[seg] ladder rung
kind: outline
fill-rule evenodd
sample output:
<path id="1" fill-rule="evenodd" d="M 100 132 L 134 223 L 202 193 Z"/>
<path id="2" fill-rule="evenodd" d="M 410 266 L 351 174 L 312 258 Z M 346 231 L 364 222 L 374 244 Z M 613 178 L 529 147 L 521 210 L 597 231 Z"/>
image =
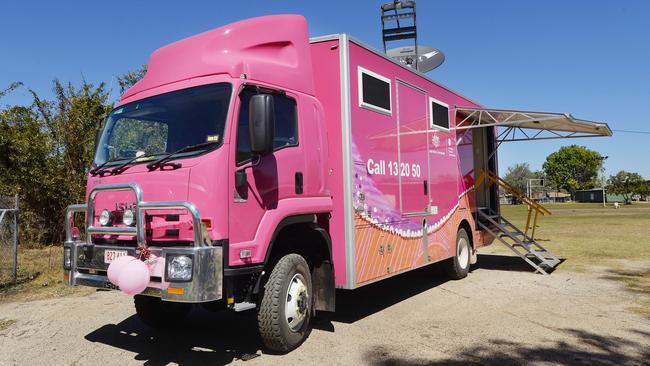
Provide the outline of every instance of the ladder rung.
<path id="1" fill-rule="evenodd" d="M 412 33 L 415 35 L 416 30 L 416 26 L 407 26 L 405 27 L 391 28 L 385 29 L 383 30 L 383 34 L 384 36 L 396 34 Z"/>
<path id="2" fill-rule="evenodd" d="M 410 33 L 412 34 L 404 34 L 398 35 L 384 36 L 384 40 L 387 41 L 391 41 L 398 40 L 415 38 L 415 33 Z"/>
<path id="3" fill-rule="evenodd" d="M 398 19 L 403 19 L 414 18 L 416 14 L 412 13 L 402 13 L 404 14 L 400 14 L 394 15 L 396 14 L 388 15 L 384 15 L 382 16 L 382 20 L 386 21 L 390 21 Z"/>
<path id="4" fill-rule="evenodd" d="M 530 254 L 533 255 L 543 258 L 549 253 L 545 250 L 536 250 L 534 249 L 529 251 Z"/>
<path id="5" fill-rule="evenodd" d="M 553 268 L 559 264 L 561 260 L 557 259 L 545 259 L 539 263 L 540 266 L 549 268 Z"/>

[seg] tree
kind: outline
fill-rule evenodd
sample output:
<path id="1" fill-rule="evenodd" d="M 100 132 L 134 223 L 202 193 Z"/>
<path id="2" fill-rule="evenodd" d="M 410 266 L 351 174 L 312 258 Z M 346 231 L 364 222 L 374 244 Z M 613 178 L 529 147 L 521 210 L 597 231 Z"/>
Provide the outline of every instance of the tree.
<path id="1" fill-rule="evenodd" d="M 597 152 L 582 146 L 572 145 L 563 147 L 548 156 L 543 166 L 544 173 L 551 184 L 559 189 L 564 189 L 571 194 L 572 199 L 574 199 L 576 190 L 595 188 L 598 172 L 602 166 L 604 158 Z"/>
<path id="2" fill-rule="evenodd" d="M 647 189 L 647 185 L 644 179 L 637 173 L 623 171 L 619 171 L 616 175 L 610 177 L 608 181 L 608 191 L 615 194 L 623 196 L 625 203 L 631 203 L 631 196 L 634 194 L 644 194 Z"/>
<path id="3" fill-rule="evenodd" d="M 519 190 L 520 192 L 525 193 L 527 189 L 527 180 L 534 177 L 534 173 L 531 171 L 528 163 L 519 163 L 521 164 L 516 164 L 507 168 L 507 172 L 504 178 L 508 183 Z"/>
<path id="4" fill-rule="evenodd" d="M 43 99 L 36 91 L 28 89 L 34 99 L 31 105 L 0 106 L 0 195 L 18 194 L 21 202 L 21 242 L 43 244 L 60 243 L 63 237 L 65 207 L 72 203 L 83 202 L 85 195 L 87 173 L 94 155 L 94 141 L 100 122 L 106 118 L 113 106 L 109 99 L 109 91 L 104 83 L 96 85 L 84 81 L 77 86 L 54 79 L 53 84 L 54 97 L 50 100 Z M 145 67 L 137 71 L 117 77 L 121 88 L 126 89 L 142 77 Z M 18 81 L 0 92 L 0 98 L 23 86 Z"/>
<path id="5" fill-rule="evenodd" d="M 126 73 L 117 77 L 117 80 L 120 87 L 120 93 L 122 94 L 140 80 L 145 74 L 147 70 L 147 65 L 142 65 L 138 70 Z"/>

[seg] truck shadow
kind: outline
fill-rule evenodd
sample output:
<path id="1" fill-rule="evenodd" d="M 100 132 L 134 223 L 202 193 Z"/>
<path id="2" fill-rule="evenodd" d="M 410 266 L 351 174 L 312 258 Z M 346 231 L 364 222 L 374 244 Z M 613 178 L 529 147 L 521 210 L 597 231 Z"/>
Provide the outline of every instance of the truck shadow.
<path id="1" fill-rule="evenodd" d="M 257 330 L 255 311 L 250 311 L 239 313 L 227 312 L 211 313 L 196 306 L 185 322 L 178 327 L 166 330 L 153 330 L 142 323 L 135 314 L 117 324 L 107 324 L 86 335 L 85 340 L 104 344 L 135 353 L 135 359 L 141 361 L 146 365 L 165 365 L 173 362 L 181 365 L 206 364 L 226 364 L 238 359 L 244 359 L 257 355 L 262 347 Z M 353 323 L 412 297 L 441 285 L 448 281 L 443 269 L 443 263 L 437 263 L 353 290 L 337 290 L 336 295 L 337 309 L 336 313 L 326 313 L 312 322 L 314 328 L 325 331 L 335 331 L 334 323 Z M 520 270 L 531 271 L 520 258 L 494 255 L 480 255 L 478 264 L 473 268 L 501 270 Z"/>
<path id="2" fill-rule="evenodd" d="M 186 322 L 175 328 L 164 330 L 153 330 L 142 323 L 136 315 L 127 318 L 117 324 L 107 324 L 86 335 L 85 340 L 100 343 L 135 353 L 134 360 L 143 361 L 143 365 L 166 365 L 172 363 L 183 365 L 226 364 L 234 360 L 255 356 L 261 347 L 261 342 L 257 333 L 257 326 L 254 312 L 232 313 L 228 312 L 212 313 L 196 307 L 188 317 Z"/>
<path id="3" fill-rule="evenodd" d="M 398 275 L 381 281 L 366 285 L 353 291 L 347 290 L 336 290 L 336 312 L 327 314 L 326 319 L 336 322 L 353 323 L 405 300 L 445 283 L 448 279 L 443 270 L 442 263 L 438 263 Z M 313 325 L 318 328 L 320 323 Z"/>
<path id="4" fill-rule="evenodd" d="M 535 271 L 526 261 L 519 257 L 514 255 L 510 256 L 509 255 L 489 254 L 479 254 L 477 263 L 471 267 L 472 271 L 479 269 L 492 270 L 497 270 L 521 272 L 527 272 L 534 273 Z M 565 260 L 561 259 L 562 263 Z"/>

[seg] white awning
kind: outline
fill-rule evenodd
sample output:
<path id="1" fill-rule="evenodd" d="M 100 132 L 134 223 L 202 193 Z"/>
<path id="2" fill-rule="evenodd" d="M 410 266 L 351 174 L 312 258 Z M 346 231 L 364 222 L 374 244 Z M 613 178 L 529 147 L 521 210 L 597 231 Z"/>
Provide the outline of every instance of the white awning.
<path id="1" fill-rule="evenodd" d="M 459 107 L 455 109 L 456 130 L 462 130 L 487 127 L 503 127 L 497 138 L 498 142 L 511 141 L 543 140 L 549 139 L 588 137 L 611 136 L 612 132 L 606 123 L 577 119 L 569 114 L 563 113 L 539 112 L 474 108 L 463 108 Z"/>

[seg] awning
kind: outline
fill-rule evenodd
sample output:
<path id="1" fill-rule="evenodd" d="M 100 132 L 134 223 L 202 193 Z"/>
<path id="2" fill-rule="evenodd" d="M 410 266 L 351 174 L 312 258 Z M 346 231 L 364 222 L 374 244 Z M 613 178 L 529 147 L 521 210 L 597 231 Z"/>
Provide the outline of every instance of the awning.
<path id="1" fill-rule="evenodd" d="M 455 130 L 462 130 L 487 127 L 504 127 L 499 132 L 497 142 L 512 141 L 542 140 L 551 139 L 588 137 L 611 136 L 612 132 L 606 123 L 577 119 L 567 113 L 539 112 L 474 108 L 463 108 L 459 107 L 455 109 L 456 115 L 456 125 Z"/>

